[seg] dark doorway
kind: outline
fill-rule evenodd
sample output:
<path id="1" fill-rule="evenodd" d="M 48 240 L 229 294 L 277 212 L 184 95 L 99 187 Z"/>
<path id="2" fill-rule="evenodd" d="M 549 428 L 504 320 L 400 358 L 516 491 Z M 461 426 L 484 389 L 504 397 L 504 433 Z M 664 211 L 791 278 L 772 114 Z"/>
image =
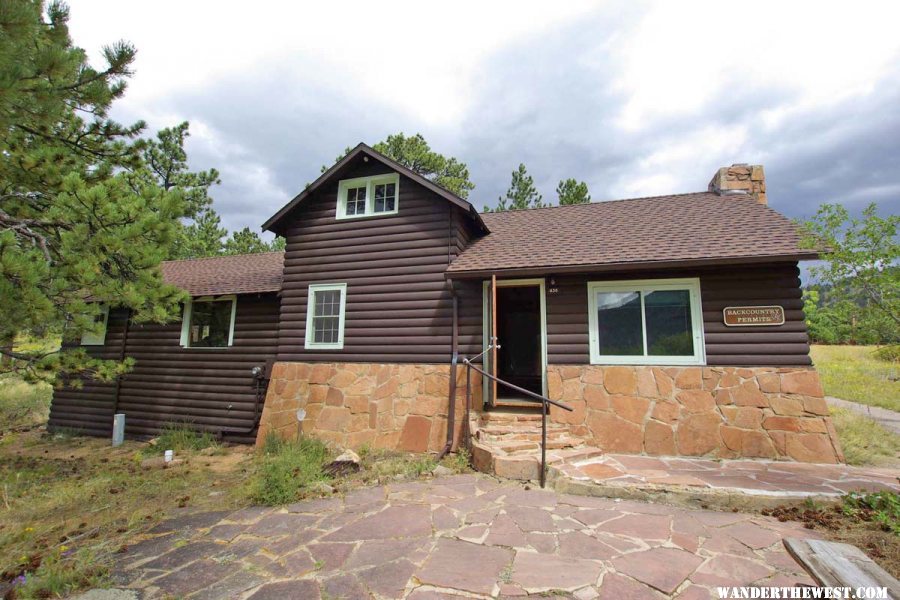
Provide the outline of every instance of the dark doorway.
<path id="1" fill-rule="evenodd" d="M 543 388 L 540 290 L 540 286 L 524 286 L 520 287 L 497 287 L 497 336 L 500 347 L 497 353 L 497 377 L 513 384 L 538 394 L 543 394 Z M 522 399 L 527 396 L 502 384 L 498 384 L 497 401 Z"/>

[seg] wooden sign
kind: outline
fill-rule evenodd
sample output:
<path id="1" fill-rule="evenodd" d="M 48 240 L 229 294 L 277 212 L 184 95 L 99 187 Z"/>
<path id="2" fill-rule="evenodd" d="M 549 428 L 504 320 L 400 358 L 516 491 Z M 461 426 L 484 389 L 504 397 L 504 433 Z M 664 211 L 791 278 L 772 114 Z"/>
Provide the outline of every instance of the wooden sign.
<path id="1" fill-rule="evenodd" d="M 776 326 L 783 325 L 785 321 L 784 310 L 782 306 L 749 306 L 739 307 L 726 307 L 723 311 L 725 325 L 733 327 L 746 326 Z"/>

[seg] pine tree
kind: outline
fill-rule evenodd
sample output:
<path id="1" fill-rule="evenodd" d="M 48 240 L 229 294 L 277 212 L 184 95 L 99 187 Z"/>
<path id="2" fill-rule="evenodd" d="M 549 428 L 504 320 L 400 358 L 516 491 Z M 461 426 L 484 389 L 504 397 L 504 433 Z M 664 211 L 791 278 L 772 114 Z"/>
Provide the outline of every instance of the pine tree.
<path id="1" fill-rule="evenodd" d="M 498 198 L 498 205 L 492 209 L 486 206 L 484 212 L 501 212 L 509 210 L 519 210 L 533 208 L 541 208 L 548 205 L 542 203 L 542 197 L 535 188 L 533 178 L 528 174 L 524 164 L 520 164 L 517 170 L 511 173 L 511 183 L 504 197 Z"/>
<path id="2" fill-rule="evenodd" d="M 76 339 L 84 332 L 98 330 L 99 303 L 128 307 L 136 321 L 163 321 L 175 315 L 183 293 L 163 282 L 158 264 L 169 255 L 177 234 L 179 220 L 188 214 L 182 191 L 156 185 L 141 175 L 143 142 L 138 139 L 144 122 L 124 126 L 108 118 L 110 107 L 124 93 L 136 50 L 124 41 L 103 49 L 104 67 L 97 70 L 88 64 L 85 52 L 72 44 L 67 28 L 68 10 L 61 2 L 45 5 L 39 0 L 4 0 L 0 9 L 0 159 L 0 341 L 0 354 L 7 356 L 7 367 L 31 379 L 58 381 L 59 375 L 90 374 L 103 381 L 127 370 L 130 362 L 94 360 L 79 348 L 56 351 L 15 351 L 9 342 L 18 334 L 41 336 L 57 332 Z"/>
<path id="3" fill-rule="evenodd" d="M 373 149 L 432 181 L 463 199 L 467 198 L 469 193 L 476 186 L 471 182 L 467 165 L 452 157 L 447 157 L 432 150 L 422 135 L 407 136 L 402 132 L 388 136 L 385 140 L 374 144 Z M 338 162 L 353 150 L 348 147 L 334 161 Z M 330 167 L 322 166 L 321 171 L 324 172 Z"/>
<path id="4" fill-rule="evenodd" d="M 223 253 L 227 255 L 248 254 L 274 251 L 284 249 L 284 238 L 275 238 L 272 243 L 262 240 L 257 233 L 250 230 L 248 226 L 241 230 L 232 232 L 231 237 L 224 242 Z"/>
<path id="5" fill-rule="evenodd" d="M 577 182 L 573 177 L 560 181 L 556 189 L 559 200 L 559 205 L 569 205 L 589 203 L 591 199 L 586 182 Z"/>

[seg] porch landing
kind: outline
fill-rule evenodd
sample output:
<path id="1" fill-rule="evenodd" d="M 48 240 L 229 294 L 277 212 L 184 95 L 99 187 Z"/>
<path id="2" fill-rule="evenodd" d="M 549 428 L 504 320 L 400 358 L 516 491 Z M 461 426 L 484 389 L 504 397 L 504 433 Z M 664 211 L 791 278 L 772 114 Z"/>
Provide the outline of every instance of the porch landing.
<path id="1" fill-rule="evenodd" d="M 889 490 L 900 492 L 900 480 L 896 469 L 759 460 L 714 460 L 679 457 L 653 457 L 630 455 L 606 454 L 601 456 L 578 457 L 548 465 L 549 478 L 559 492 L 623 498 L 665 500 L 685 504 L 696 504 L 726 508 L 748 502 L 760 505 L 777 504 L 810 498 L 832 500 L 849 491 L 858 490 L 874 491 Z"/>

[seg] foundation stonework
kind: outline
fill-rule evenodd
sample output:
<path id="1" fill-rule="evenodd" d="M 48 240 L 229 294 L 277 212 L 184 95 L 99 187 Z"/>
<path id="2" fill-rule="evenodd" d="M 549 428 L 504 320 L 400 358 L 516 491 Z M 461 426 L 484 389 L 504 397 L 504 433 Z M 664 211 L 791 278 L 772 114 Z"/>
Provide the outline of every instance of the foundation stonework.
<path id="1" fill-rule="evenodd" d="M 784 459 L 806 462 L 827 463 L 843 462 L 843 454 L 830 418 L 817 372 L 810 368 L 677 367 L 550 365 L 548 369 L 548 394 L 551 399 L 560 400 L 574 407 L 573 413 L 551 408 L 551 420 L 570 425 L 572 433 L 608 452 L 652 455 Z"/>
<path id="2" fill-rule="evenodd" d="M 306 415 L 300 427 L 302 432 L 343 447 L 358 448 L 363 445 L 414 452 L 432 452 L 441 450 L 446 442 L 450 370 L 450 365 L 417 364 L 316 363 L 280 362 L 274 365 L 257 436 L 257 446 L 271 433 L 291 439 L 298 435 L 297 411 L 304 408 Z M 457 376 L 455 439 L 459 441 L 465 413 L 465 369 L 459 366 Z M 473 406 L 480 405 L 481 377 L 473 377 Z"/>

